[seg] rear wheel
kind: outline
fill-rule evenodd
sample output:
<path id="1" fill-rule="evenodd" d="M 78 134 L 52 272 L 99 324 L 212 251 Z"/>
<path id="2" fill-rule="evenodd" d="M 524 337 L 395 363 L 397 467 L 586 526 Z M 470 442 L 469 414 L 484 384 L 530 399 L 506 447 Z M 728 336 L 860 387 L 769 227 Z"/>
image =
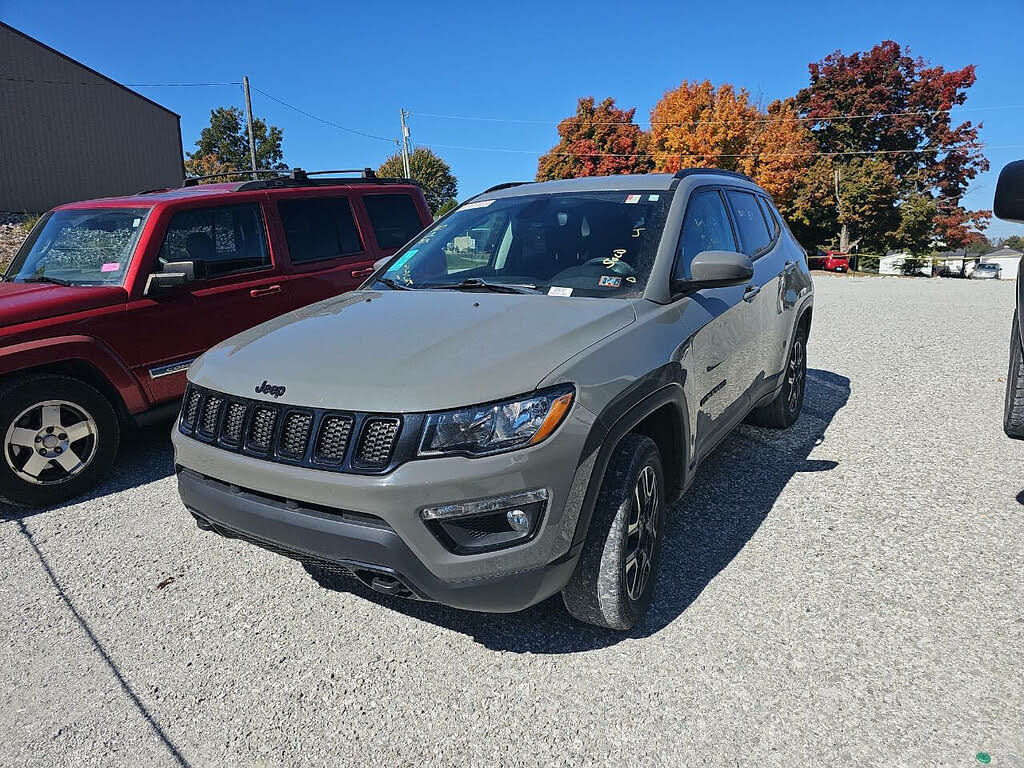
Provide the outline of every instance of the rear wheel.
<path id="1" fill-rule="evenodd" d="M 652 439 L 640 435 L 627 435 L 617 447 L 606 470 L 586 541 L 572 577 L 561 594 L 568 612 L 580 621 L 608 628 L 622 630 L 630 629 L 644 614 L 652 601 L 655 578 L 660 555 L 665 499 L 662 465 L 658 448 Z"/>
<path id="2" fill-rule="evenodd" d="M 76 379 L 60 376 L 44 375 L 18 378 L 0 387 L 0 436 L 3 440 L 0 464 L 0 496 L 14 503 L 31 506 L 41 506 L 56 503 L 83 493 L 97 483 L 113 466 L 119 444 L 119 425 L 111 404 L 96 390 Z"/>
<path id="3" fill-rule="evenodd" d="M 1006 383 L 1006 389 L 1004 405 L 1004 431 L 1007 436 L 1016 439 L 1024 439 L 1024 353 L 1022 349 L 1018 318 L 1015 311 L 1010 338 L 1009 365 Z"/>
<path id="4" fill-rule="evenodd" d="M 806 385 L 806 354 L 807 332 L 802 326 L 797 332 L 792 345 L 783 374 L 783 385 L 774 399 L 766 405 L 756 409 L 752 412 L 749 420 L 756 425 L 771 428 L 787 428 L 796 421 L 802 408 Z"/>

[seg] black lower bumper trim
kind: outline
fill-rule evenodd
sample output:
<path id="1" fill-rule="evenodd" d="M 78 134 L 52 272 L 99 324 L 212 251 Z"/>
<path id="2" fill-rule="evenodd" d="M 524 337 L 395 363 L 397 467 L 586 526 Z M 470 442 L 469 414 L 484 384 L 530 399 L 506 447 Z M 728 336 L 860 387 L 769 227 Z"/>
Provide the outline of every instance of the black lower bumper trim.
<path id="1" fill-rule="evenodd" d="M 383 522 L 357 518 L 342 512 L 332 513 L 321 507 L 309 507 L 231 486 L 181 467 L 177 475 L 179 495 L 202 529 L 207 527 L 225 536 L 241 539 L 291 558 L 308 562 L 353 576 L 372 589 L 391 595 L 438 602 L 462 609 L 492 612 L 512 612 L 524 609 L 560 591 L 572 573 L 577 558 L 564 558 L 542 567 L 512 574 L 461 581 L 447 581 L 437 578 L 416 556 L 397 533 Z"/>

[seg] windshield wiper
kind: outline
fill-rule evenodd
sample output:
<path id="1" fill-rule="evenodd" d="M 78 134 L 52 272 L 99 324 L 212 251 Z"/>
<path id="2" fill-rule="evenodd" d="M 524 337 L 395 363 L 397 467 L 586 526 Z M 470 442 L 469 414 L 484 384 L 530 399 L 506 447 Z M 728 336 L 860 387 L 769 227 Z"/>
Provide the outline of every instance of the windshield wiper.
<path id="1" fill-rule="evenodd" d="M 459 283 L 437 283 L 424 285 L 423 288 L 438 289 L 471 290 L 483 289 L 501 293 L 522 294 L 530 294 L 537 293 L 537 286 L 529 284 L 490 283 L 478 278 L 467 278 Z"/>
<path id="2" fill-rule="evenodd" d="M 73 286 L 74 283 L 47 275 L 34 275 L 23 280 L 22 282 L 29 283 L 49 283 L 64 286 Z"/>
<path id="3" fill-rule="evenodd" d="M 374 281 L 382 283 L 395 290 L 413 290 L 412 288 L 406 285 L 399 283 L 391 278 L 383 277 L 379 277 Z"/>

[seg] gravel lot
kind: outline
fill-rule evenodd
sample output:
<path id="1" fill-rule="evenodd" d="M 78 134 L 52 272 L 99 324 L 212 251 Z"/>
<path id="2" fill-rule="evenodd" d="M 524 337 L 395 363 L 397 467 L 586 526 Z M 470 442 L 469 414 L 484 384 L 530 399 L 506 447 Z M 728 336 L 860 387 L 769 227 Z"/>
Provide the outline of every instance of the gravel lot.
<path id="1" fill-rule="evenodd" d="M 727 441 L 671 515 L 656 609 L 631 636 L 612 634 L 575 624 L 556 599 L 511 617 L 480 615 L 316 585 L 297 563 L 198 531 L 177 501 L 164 427 L 130 440 L 123 469 L 91 498 L 65 507 L 21 516 L 7 509 L 0 529 L 0 747 L 0 765 L 95 766 L 544 765 L 579 764 L 690 765 L 977 765 L 976 752 L 991 752 L 993 765 L 1024 765 L 1024 478 L 1024 445 L 1002 437 L 1001 413 L 1014 285 L 990 281 L 819 277 L 805 412 L 795 427 L 781 434 L 744 426 Z"/>

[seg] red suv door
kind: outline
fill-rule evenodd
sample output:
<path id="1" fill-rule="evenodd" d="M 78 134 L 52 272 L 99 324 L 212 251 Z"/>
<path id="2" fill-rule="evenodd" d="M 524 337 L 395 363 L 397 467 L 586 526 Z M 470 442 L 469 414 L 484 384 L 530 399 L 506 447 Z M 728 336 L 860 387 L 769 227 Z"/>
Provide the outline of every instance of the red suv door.
<path id="1" fill-rule="evenodd" d="M 174 262 L 192 262 L 196 279 L 183 287 L 158 296 L 142 295 L 148 274 L 143 270 L 127 305 L 126 335 L 134 336 L 135 343 L 127 346 L 133 356 L 130 364 L 138 377 L 148 387 L 155 403 L 182 396 L 187 364 L 217 342 L 290 310 L 288 286 L 269 246 L 265 213 L 257 199 L 246 202 L 179 209 L 164 215 L 166 229 L 157 253 L 151 255 L 151 271 L 177 271 Z"/>

